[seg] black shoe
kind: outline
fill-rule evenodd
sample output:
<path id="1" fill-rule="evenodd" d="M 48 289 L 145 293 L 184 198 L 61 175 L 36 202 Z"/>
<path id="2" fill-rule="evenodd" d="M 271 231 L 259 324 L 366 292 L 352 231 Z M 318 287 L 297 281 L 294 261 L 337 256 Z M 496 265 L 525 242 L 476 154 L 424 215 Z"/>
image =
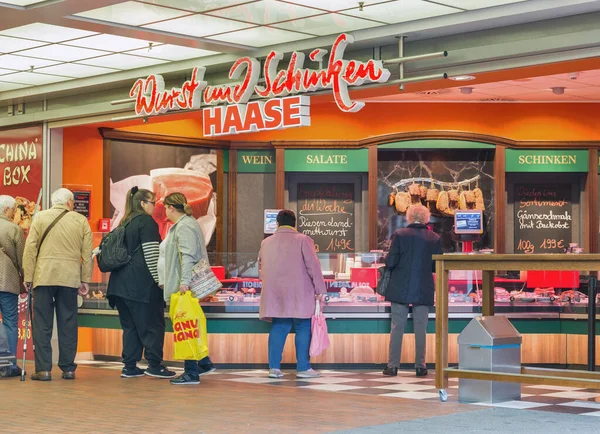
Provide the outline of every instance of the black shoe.
<path id="1" fill-rule="evenodd" d="M 397 367 L 393 367 L 387 366 L 383 371 L 383 375 L 386 376 L 394 377 L 397 376 L 398 369 Z"/>
<path id="2" fill-rule="evenodd" d="M 51 381 L 52 379 L 50 371 L 39 371 L 31 375 L 31 380 L 38 381 Z"/>
<path id="3" fill-rule="evenodd" d="M 142 377 L 145 375 L 145 371 L 137 367 L 133 367 L 135 368 L 123 368 L 121 375 L 121 378 L 131 378 Z"/>
<path id="4" fill-rule="evenodd" d="M 171 380 L 170 381 L 171 384 L 176 385 L 196 385 L 200 384 L 200 380 L 199 376 L 192 376 L 192 375 L 188 373 L 184 373 L 178 377 Z"/>
<path id="5" fill-rule="evenodd" d="M 426 368 L 420 367 L 418 368 L 416 368 L 416 376 L 419 377 L 424 377 L 428 375 L 428 371 Z"/>
<path id="6" fill-rule="evenodd" d="M 176 376 L 176 372 L 170 371 L 165 367 L 166 366 L 160 365 L 156 367 L 148 367 L 145 372 L 145 375 L 157 378 L 167 379 L 172 378 Z"/>
<path id="7" fill-rule="evenodd" d="M 207 364 L 199 365 L 198 370 L 199 368 L 199 376 L 201 376 L 215 371 L 216 369 L 212 363 Z"/>
<path id="8" fill-rule="evenodd" d="M 63 372 L 62 377 L 63 379 L 68 380 L 75 380 L 75 372 L 73 371 L 69 371 L 67 372 Z"/>

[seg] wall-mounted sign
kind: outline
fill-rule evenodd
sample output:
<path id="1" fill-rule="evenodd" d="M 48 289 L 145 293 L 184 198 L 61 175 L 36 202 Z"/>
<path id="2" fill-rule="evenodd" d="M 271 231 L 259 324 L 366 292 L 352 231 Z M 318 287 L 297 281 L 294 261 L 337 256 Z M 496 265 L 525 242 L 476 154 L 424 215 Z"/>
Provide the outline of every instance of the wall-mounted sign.
<path id="1" fill-rule="evenodd" d="M 237 153 L 237 169 L 238 173 L 275 173 L 275 151 L 271 150 L 239 150 Z"/>
<path id="2" fill-rule="evenodd" d="M 302 149 L 298 150 L 285 150 L 285 172 L 368 172 L 368 149 L 363 149 L 354 150 L 348 149 L 331 150 L 325 149 L 315 149 L 313 150 Z"/>
<path id="3" fill-rule="evenodd" d="M 274 234 L 277 229 L 277 216 L 281 210 L 277 209 L 264 209 L 264 234 Z"/>
<path id="4" fill-rule="evenodd" d="M 588 172 L 588 150 L 531 150 L 509 149 L 506 152 L 506 172 L 547 172 L 551 173 L 560 172 Z"/>
<path id="5" fill-rule="evenodd" d="M 310 125 L 309 98 L 298 95 L 331 88 L 337 106 L 344 112 L 357 112 L 364 106 L 364 102 L 354 101 L 349 96 L 348 87 L 371 83 L 386 83 L 391 73 L 383 67 L 383 63 L 372 59 L 365 62 L 343 59 L 345 48 L 355 40 L 350 34 L 341 34 L 333 44 L 326 68 L 320 69 L 304 68 L 305 54 L 298 52 L 293 52 L 286 68 L 282 69 L 278 66 L 284 54 L 273 50 L 267 55 L 262 72 L 264 83 L 259 84 L 261 73 L 260 63 L 256 58 L 244 57 L 237 60 L 229 71 L 229 80 L 242 80 L 233 84 L 209 86 L 204 79 L 206 69 L 202 67 L 194 68 L 190 79 L 182 84 L 181 88 L 165 89 L 164 79 L 159 75 L 153 75 L 136 81 L 128 95 L 135 100 L 135 111 L 137 116 L 152 116 L 170 111 L 199 109 L 203 106 L 228 105 L 224 107 L 203 108 L 204 136 L 212 136 Z M 329 51 L 318 48 L 309 53 L 309 60 L 320 63 Z M 252 97 L 264 99 L 250 102 Z"/>
<path id="6" fill-rule="evenodd" d="M 89 221 L 91 216 L 90 212 L 91 202 L 91 191 L 87 190 L 73 190 L 74 200 L 74 211 L 79 213 L 86 217 Z"/>

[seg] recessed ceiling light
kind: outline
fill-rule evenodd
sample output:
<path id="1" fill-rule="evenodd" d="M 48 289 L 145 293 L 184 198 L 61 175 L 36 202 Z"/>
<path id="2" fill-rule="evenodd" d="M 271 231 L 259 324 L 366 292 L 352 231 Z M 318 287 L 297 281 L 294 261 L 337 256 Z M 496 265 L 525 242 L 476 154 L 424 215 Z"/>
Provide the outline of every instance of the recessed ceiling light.
<path id="1" fill-rule="evenodd" d="M 566 87 L 552 87 L 551 89 L 554 94 L 557 95 L 563 95 L 565 92 Z"/>
<path id="2" fill-rule="evenodd" d="M 473 80 L 477 77 L 469 75 L 459 75 L 457 76 L 449 77 L 450 80 L 459 81 L 468 81 Z"/>
<path id="3" fill-rule="evenodd" d="M 461 87 L 460 90 L 462 94 L 471 94 L 473 91 L 473 87 Z"/>

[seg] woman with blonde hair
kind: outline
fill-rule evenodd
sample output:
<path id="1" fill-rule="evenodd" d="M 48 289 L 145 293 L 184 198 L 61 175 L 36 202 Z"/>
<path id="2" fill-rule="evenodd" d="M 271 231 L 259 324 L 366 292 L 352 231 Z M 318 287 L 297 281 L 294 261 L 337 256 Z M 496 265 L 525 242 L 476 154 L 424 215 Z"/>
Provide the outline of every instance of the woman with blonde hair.
<path id="1" fill-rule="evenodd" d="M 152 217 L 156 201 L 155 193 L 134 186 L 127 194 L 125 213 L 120 223 L 125 229 L 125 243 L 131 259 L 126 265 L 111 272 L 107 292 L 107 297 L 111 306 L 117 308 L 123 332 L 123 350 L 122 354 L 124 366 L 121 377 L 126 378 L 138 377 L 146 375 L 158 378 L 173 378 L 176 374 L 163 365 L 163 349 L 165 332 L 164 305 L 163 294 L 158 285 L 158 274 L 157 267 L 159 252 L 159 244 L 161 240 L 157 223 Z M 137 367 L 143 353 L 149 364 L 145 371 Z"/>
<path id="2" fill-rule="evenodd" d="M 440 236 L 429 230 L 427 224 L 430 219 L 430 211 L 423 205 L 412 205 L 407 211 L 408 226 L 396 232 L 392 238 L 391 247 L 385 261 L 386 266 L 391 269 L 392 274 L 385 295 L 386 301 L 391 301 L 391 328 L 388 364 L 382 374 L 386 376 L 396 376 L 400 363 L 403 335 L 409 312 L 409 305 L 412 305 L 414 330 L 416 343 L 415 358 L 416 375 L 420 377 L 428 375 L 425 362 L 426 336 L 426 329 L 430 307 L 434 305 L 433 255 L 442 253 Z"/>
<path id="3" fill-rule="evenodd" d="M 189 290 L 189 286 L 192 279 L 192 268 L 202 259 L 207 258 L 207 253 L 203 233 L 197 221 L 193 216 L 192 209 L 184 195 L 180 193 L 172 193 L 163 200 L 167 219 L 174 224 L 169 230 L 166 238 L 160 246 L 159 267 L 159 281 L 164 290 L 165 302 L 170 303 L 171 296 L 178 291 L 184 293 Z M 200 376 L 216 370 L 208 356 L 200 360 L 185 360 L 184 365 L 185 370 L 182 375 L 170 381 L 175 385 L 192 385 L 200 383 Z"/>

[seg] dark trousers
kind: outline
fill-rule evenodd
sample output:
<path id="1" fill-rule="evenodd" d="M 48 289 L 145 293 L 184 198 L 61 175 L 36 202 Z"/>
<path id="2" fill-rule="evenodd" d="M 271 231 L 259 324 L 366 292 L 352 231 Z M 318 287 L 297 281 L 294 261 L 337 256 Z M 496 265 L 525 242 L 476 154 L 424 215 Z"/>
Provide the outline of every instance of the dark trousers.
<path id="1" fill-rule="evenodd" d="M 52 371 L 52 351 L 51 342 L 53 330 L 54 314 L 56 309 L 59 350 L 59 360 L 58 365 L 62 371 L 67 372 L 75 371 L 77 366 L 74 362 L 76 356 L 78 339 L 77 304 L 78 289 L 58 286 L 38 286 L 33 291 L 33 318 L 32 325 L 36 372 L 43 371 Z"/>
<path id="2" fill-rule="evenodd" d="M 391 302 L 391 329 L 388 366 L 400 368 L 401 353 L 403 336 L 409 313 L 409 306 L 404 304 L 395 303 Z M 413 305 L 413 321 L 415 340 L 415 368 L 426 368 L 425 356 L 426 354 L 426 330 L 428 319 L 429 307 L 421 305 Z"/>
<path id="3" fill-rule="evenodd" d="M 117 297 L 114 298 L 123 331 L 123 350 L 122 354 L 123 362 L 126 368 L 134 368 L 141 359 L 143 353 L 150 367 L 158 367 L 163 361 L 163 349 L 165 333 L 164 304 L 162 300 L 151 300 L 149 304 Z"/>
<path id="4" fill-rule="evenodd" d="M 199 368 L 203 366 L 211 365 L 212 363 L 208 356 L 198 361 L 194 360 L 184 360 L 184 371 L 194 377 L 199 377 Z"/>

